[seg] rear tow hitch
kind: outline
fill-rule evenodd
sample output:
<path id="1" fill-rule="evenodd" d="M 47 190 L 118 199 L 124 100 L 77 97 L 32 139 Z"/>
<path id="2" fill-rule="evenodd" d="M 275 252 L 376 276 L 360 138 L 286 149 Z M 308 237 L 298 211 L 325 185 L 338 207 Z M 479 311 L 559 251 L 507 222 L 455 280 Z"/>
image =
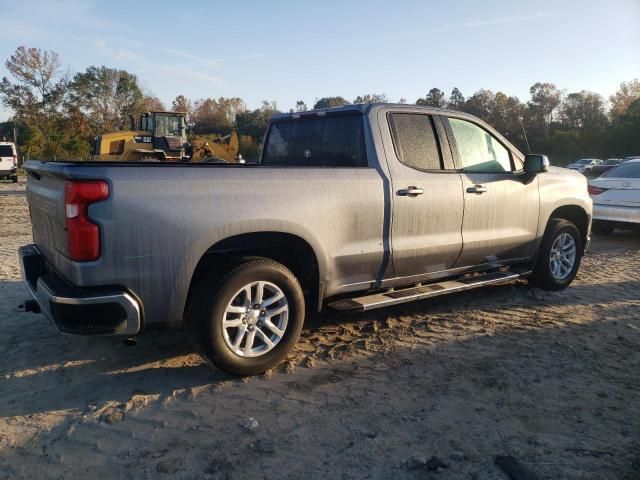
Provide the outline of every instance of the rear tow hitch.
<path id="1" fill-rule="evenodd" d="M 24 308 L 25 312 L 41 313 L 41 309 L 39 305 L 35 300 L 31 299 L 24 301 Z"/>

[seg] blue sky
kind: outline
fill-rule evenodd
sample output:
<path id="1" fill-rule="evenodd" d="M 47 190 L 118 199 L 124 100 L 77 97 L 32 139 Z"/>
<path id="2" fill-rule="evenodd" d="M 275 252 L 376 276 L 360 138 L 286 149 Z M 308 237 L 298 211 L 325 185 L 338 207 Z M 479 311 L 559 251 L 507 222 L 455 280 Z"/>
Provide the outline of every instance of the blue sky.
<path id="1" fill-rule="evenodd" d="M 263 100 L 276 100 L 280 109 L 290 109 L 299 98 L 311 106 L 317 97 L 341 95 L 350 100 L 363 93 L 386 93 L 393 102 L 403 97 L 412 102 L 435 86 L 448 93 L 455 85 L 467 96 L 481 88 L 504 91 L 527 101 L 529 86 L 536 81 L 548 81 L 569 92 L 587 89 L 609 96 L 622 81 L 640 77 L 640 0 L 539 1 L 473 0 L 449 1 L 405 0 L 241 1 L 171 1 L 140 2 L 75 0 L 30 1 L 0 0 L 2 23 L 0 30 L 0 76 L 8 75 L 3 63 L 19 44 L 57 51 L 70 74 L 94 64 L 122 68 L 137 74 L 145 88 L 168 104 L 178 93 L 192 98 L 240 96 L 254 109 Z M 6 119 L 10 112 L 0 109 L 0 120 Z"/>

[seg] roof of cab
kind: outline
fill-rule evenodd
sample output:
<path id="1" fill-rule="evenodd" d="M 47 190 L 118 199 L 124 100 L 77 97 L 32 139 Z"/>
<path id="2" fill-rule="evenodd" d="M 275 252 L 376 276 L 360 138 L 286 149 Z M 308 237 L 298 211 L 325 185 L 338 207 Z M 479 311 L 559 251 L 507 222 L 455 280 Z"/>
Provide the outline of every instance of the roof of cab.
<path id="1" fill-rule="evenodd" d="M 422 110 L 426 112 L 435 114 L 452 113 L 459 115 L 464 115 L 464 112 L 447 109 L 411 104 L 391 103 L 373 103 L 371 104 L 350 104 L 342 106 L 322 109 L 314 109 L 301 112 L 296 112 L 280 113 L 274 114 L 271 118 L 272 121 L 279 121 L 290 118 L 298 119 L 302 117 L 315 115 L 320 116 L 327 114 L 335 114 L 351 112 L 355 112 L 365 114 L 372 108 L 377 107 L 384 107 L 399 108 L 417 110 Z"/>

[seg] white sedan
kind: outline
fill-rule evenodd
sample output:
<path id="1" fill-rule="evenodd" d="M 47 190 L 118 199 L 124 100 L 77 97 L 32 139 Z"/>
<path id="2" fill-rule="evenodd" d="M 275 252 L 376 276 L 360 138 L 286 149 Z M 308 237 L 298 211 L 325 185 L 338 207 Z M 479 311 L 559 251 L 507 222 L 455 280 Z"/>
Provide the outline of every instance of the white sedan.
<path id="1" fill-rule="evenodd" d="M 640 228 L 640 159 L 625 162 L 609 170 L 600 177 L 589 182 L 588 190 L 593 201 L 593 232 L 606 235 L 616 228 L 628 229 L 633 228 Z"/>

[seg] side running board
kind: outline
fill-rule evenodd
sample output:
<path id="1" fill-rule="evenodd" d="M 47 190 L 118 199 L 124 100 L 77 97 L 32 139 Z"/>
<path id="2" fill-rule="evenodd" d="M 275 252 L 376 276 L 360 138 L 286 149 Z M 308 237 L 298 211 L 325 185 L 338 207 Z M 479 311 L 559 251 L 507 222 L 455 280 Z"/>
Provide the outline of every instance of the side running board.
<path id="1" fill-rule="evenodd" d="M 492 285 L 507 282 L 531 275 L 530 270 L 519 272 L 508 270 L 509 271 L 471 275 L 460 279 L 422 285 L 376 293 L 360 297 L 343 299 L 329 303 L 328 306 L 334 309 L 343 311 L 347 310 L 364 311 L 410 302 L 452 293 L 473 289 L 487 285 Z"/>

